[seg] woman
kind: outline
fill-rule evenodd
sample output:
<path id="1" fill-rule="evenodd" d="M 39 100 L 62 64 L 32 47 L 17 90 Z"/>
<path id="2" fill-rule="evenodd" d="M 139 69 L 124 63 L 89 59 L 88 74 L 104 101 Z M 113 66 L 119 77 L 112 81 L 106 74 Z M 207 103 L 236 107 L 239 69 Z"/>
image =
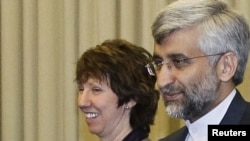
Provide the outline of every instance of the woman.
<path id="1" fill-rule="evenodd" d="M 78 104 L 85 117 L 90 132 L 97 135 L 102 141 L 136 141 L 149 140 L 148 136 L 150 131 L 150 125 L 153 124 L 159 98 L 159 94 L 155 87 L 156 77 L 148 75 L 145 65 L 146 64 L 151 61 L 151 54 L 143 48 L 135 45 L 124 40 L 118 39 L 113 40 L 105 40 L 102 44 L 88 50 L 82 54 L 77 63 L 76 70 L 76 79 L 79 87 Z"/>

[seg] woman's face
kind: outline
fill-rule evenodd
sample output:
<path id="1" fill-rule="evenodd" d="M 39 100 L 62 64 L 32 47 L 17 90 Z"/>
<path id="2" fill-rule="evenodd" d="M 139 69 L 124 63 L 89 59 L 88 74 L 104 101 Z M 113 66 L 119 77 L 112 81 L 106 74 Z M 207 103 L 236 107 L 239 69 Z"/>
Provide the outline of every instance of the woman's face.
<path id="1" fill-rule="evenodd" d="M 114 93 L 110 87 L 107 82 L 102 82 L 98 80 L 89 78 L 88 81 L 80 85 L 79 84 L 78 105 L 79 107 L 83 113 L 87 124 L 91 133 L 98 135 L 100 137 L 108 135 L 118 128 L 118 132 L 120 128 L 124 128 L 124 125 L 129 125 L 129 114 L 128 110 L 125 110 L 125 105 L 118 107 L 118 98 L 116 94 Z"/>

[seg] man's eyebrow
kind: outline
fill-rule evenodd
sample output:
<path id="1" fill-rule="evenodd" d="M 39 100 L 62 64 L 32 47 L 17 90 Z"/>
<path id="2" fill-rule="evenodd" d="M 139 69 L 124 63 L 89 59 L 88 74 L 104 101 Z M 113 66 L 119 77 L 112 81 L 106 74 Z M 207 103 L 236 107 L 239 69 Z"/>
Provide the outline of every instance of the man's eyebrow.
<path id="1" fill-rule="evenodd" d="M 188 57 L 182 53 L 170 53 L 172 54 L 168 54 L 163 57 L 169 58 L 173 58 L 184 57 Z M 153 54 L 153 57 L 151 58 L 156 59 L 162 59 L 162 57 L 157 54 Z"/>
<path id="2" fill-rule="evenodd" d="M 152 59 L 162 59 L 162 57 L 158 56 L 160 55 L 154 54 L 153 53 Z"/>
<path id="3" fill-rule="evenodd" d="M 173 53 L 175 54 L 170 54 L 166 56 L 169 58 L 174 58 L 183 57 L 187 57 L 187 56 L 181 53 Z"/>

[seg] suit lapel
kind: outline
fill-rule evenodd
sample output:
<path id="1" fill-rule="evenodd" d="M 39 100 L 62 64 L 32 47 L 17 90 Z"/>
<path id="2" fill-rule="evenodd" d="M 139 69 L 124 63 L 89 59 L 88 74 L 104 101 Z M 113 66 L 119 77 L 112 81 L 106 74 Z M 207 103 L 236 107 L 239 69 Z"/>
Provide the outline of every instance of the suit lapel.
<path id="1" fill-rule="evenodd" d="M 236 94 L 232 101 L 232 102 L 229 107 L 227 111 L 220 124 L 239 124 L 242 117 L 246 109 L 247 105 L 246 103 L 240 94 L 238 90 L 237 90 Z"/>

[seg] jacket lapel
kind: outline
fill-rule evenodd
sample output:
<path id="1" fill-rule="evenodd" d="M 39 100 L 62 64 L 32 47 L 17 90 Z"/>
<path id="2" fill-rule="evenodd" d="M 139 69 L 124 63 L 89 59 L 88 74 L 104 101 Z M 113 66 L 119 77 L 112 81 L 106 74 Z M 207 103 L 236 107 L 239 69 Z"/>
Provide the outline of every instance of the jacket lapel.
<path id="1" fill-rule="evenodd" d="M 240 94 L 238 90 L 237 90 L 236 94 L 232 101 L 232 102 L 229 107 L 227 111 L 220 124 L 239 124 L 241 119 L 242 119 L 242 117 L 247 107 L 247 103 L 245 102 L 243 98 Z"/>

